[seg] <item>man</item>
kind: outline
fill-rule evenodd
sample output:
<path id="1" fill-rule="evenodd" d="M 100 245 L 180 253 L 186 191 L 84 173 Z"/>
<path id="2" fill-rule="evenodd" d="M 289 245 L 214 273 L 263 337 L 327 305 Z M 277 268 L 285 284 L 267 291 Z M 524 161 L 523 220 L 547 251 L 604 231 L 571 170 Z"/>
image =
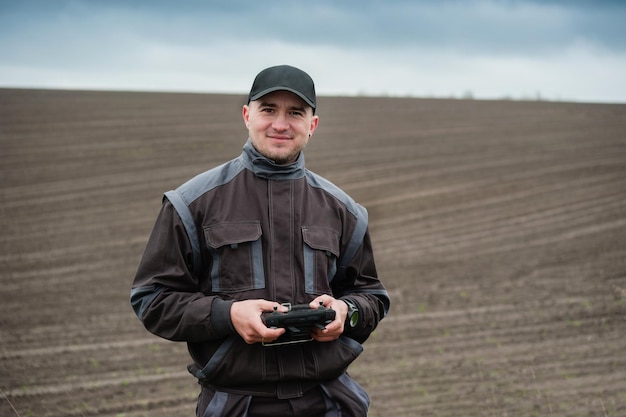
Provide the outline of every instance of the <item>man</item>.
<path id="1" fill-rule="evenodd" d="M 303 150 L 318 126 L 315 87 L 309 75 L 297 68 L 282 65 L 265 69 L 256 76 L 242 113 L 249 137 L 239 157 L 197 176 L 173 191 L 165 193 L 163 204 L 136 275 L 131 293 L 131 303 L 138 317 L 149 331 L 166 339 L 187 342 L 193 362 L 189 368 L 202 385 L 197 407 L 197 416 L 274 416 L 367 416 L 369 396 L 345 371 L 361 352 L 363 343 L 387 313 L 390 305 L 387 292 L 377 276 L 368 229 L 367 212 L 339 188 L 305 168 Z M 312 312 L 321 305 L 335 312 L 335 319 L 325 325 L 310 328 L 310 338 L 291 339 L 287 329 L 267 327 L 260 316 L 266 312 L 286 313 L 290 305 L 308 305 Z"/>

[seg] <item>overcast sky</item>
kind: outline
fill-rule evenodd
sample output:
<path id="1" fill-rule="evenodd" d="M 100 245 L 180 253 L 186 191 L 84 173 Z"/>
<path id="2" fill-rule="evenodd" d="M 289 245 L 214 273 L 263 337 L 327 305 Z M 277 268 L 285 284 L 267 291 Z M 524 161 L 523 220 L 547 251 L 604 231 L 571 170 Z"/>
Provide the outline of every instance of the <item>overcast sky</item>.
<path id="1" fill-rule="evenodd" d="M 599 102 L 626 102 L 626 1 L 540 0 L 470 0 L 464 1 L 408 0 L 342 0 L 276 1 L 127 0 L 0 0 L 0 87 L 27 87 L 247 93 L 255 74 L 267 66 L 286 63 L 302 68 L 314 78 L 319 95 L 373 95 L 534 99 Z"/>

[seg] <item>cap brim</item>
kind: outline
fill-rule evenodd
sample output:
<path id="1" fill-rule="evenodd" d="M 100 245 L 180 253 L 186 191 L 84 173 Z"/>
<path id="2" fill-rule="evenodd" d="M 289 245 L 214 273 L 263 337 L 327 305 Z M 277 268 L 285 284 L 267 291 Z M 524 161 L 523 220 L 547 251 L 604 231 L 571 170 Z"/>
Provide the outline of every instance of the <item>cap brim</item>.
<path id="1" fill-rule="evenodd" d="M 277 91 L 288 91 L 298 96 L 310 106 L 314 109 L 316 107 L 305 95 L 298 91 L 289 87 L 275 86 L 276 87 L 269 88 L 259 92 L 256 94 L 250 97 L 250 101 L 254 101 L 270 93 Z"/>

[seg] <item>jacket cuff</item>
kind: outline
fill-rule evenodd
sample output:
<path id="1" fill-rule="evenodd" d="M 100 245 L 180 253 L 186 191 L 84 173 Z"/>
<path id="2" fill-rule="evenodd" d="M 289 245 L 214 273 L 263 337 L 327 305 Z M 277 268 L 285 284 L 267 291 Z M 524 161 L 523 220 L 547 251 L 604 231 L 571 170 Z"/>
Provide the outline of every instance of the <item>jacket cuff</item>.
<path id="1" fill-rule="evenodd" d="M 224 337 L 236 333 L 230 317 L 230 309 L 235 300 L 223 300 L 219 298 L 215 298 L 211 305 L 211 325 L 213 330 L 213 334 L 218 337 Z"/>
<path id="2" fill-rule="evenodd" d="M 362 343 L 369 338 L 372 328 L 365 323 L 367 323 L 367 319 L 366 315 L 367 311 L 362 307 L 362 303 L 360 303 L 358 297 L 341 297 L 340 300 L 344 300 L 346 299 L 353 303 L 357 308 L 359 312 L 359 319 L 356 326 L 353 328 L 348 325 L 344 326 L 344 334 L 360 343 Z"/>

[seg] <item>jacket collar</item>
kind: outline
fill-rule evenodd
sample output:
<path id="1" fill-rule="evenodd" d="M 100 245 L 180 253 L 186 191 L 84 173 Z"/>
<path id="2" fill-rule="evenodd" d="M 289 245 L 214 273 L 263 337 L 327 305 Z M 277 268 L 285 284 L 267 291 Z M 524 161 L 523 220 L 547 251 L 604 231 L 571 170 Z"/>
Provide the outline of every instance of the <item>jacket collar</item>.
<path id="1" fill-rule="evenodd" d="M 267 179 L 295 179 L 302 178 L 305 174 L 305 164 L 304 155 L 301 151 L 296 161 L 287 165 L 278 165 L 273 161 L 262 155 L 256 150 L 252 144 L 249 138 L 243 147 L 243 151 L 239 158 L 245 167 L 253 172 L 257 176 Z"/>

